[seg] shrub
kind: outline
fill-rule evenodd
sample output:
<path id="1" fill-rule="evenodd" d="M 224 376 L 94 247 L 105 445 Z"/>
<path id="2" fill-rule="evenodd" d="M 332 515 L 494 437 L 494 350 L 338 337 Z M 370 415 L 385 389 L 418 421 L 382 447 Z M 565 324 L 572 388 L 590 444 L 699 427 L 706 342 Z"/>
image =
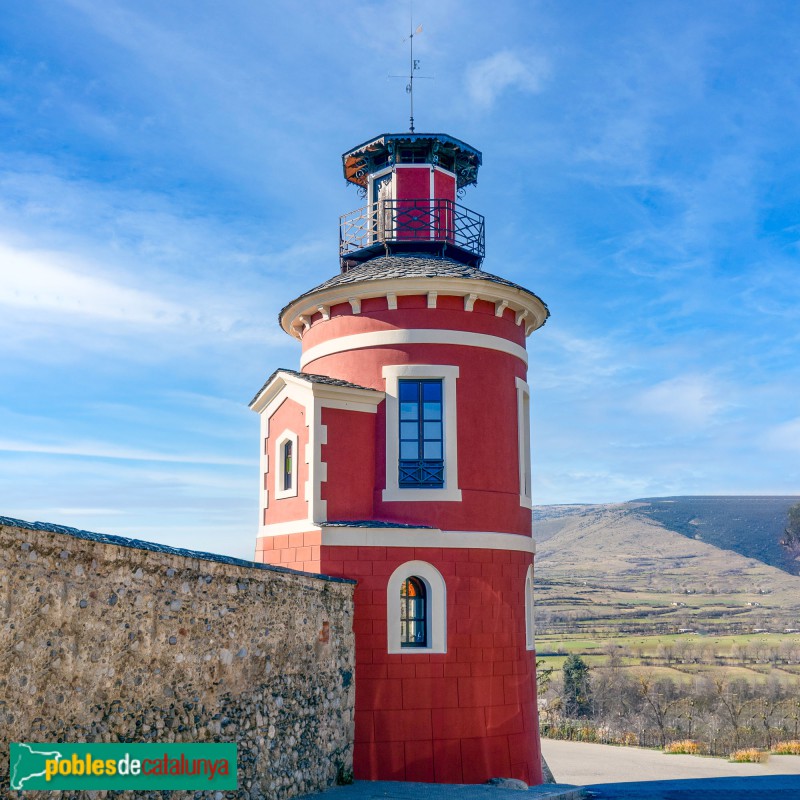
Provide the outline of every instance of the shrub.
<path id="1" fill-rule="evenodd" d="M 687 754 L 698 755 L 703 753 L 704 749 L 702 743 L 692 740 L 680 740 L 671 742 L 665 745 L 664 749 L 664 753 L 671 754 Z"/>
<path id="2" fill-rule="evenodd" d="M 765 763 L 768 759 L 769 755 L 767 752 L 759 750 L 755 748 L 747 748 L 745 749 L 738 750 L 730 754 L 730 761 L 741 763 L 745 762 L 754 763 Z"/>
<path id="3" fill-rule="evenodd" d="M 784 755 L 800 755 L 800 741 L 796 740 L 791 740 L 789 741 L 784 741 L 776 743 L 772 750 L 773 754 Z"/>
<path id="4" fill-rule="evenodd" d="M 636 733 L 630 732 L 626 732 L 615 738 L 616 743 L 623 746 L 639 746 L 639 739 Z"/>

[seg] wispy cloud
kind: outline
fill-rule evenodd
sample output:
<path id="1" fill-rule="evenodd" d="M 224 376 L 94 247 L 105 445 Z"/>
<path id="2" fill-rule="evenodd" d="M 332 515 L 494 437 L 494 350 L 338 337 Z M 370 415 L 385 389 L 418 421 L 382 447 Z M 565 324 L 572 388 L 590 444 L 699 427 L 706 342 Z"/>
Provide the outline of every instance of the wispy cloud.
<path id="1" fill-rule="evenodd" d="M 534 94 L 541 90 L 549 69 L 548 61 L 542 56 L 526 55 L 510 50 L 502 50 L 473 64 L 468 69 L 466 75 L 467 91 L 472 102 L 484 109 L 489 109 L 503 93 L 512 90 L 527 94 Z"/>
<path id="2" fill-rule="evenodd" d="M 670 419 L 680 424 L 696 427 L 711 424 L 727 405 L 723 399 L 719 390 L 708 377 L 700 375 L 682 375 L 659 383 L 636 396 L 634 408 L 641 412 Z"/>
<path id="3" fill-rule="evenodd" d="M 46 454 L 82 458 L 96 458 L 129 461 L 159 462 L 227 466 L 242 466 L 252 468 L 254 460 L 222 456 L 188 453 L 173 454 L 155 451 L 151 451 L 104 443 L 92 442 L 72 442 L 61 444 L 39 443 L 0 439 L 0 451 L 34 454 Z"/>
<path id="4" fill-rule="evenodd" d="M 66 263 L 64 254 L 39 251 L 26 251 L 10 247 L 0 241 L 0 272 L 4 276 L 0 284 L 0 306 L 14 307 L 41 314 L 76 315 L 84 317 L 98 317 L 124 323 L 162 326 L 188 321 L 194 316 L 189 310 L 153 294 L 136 288 L 121 285 L 96 275 L 87 274 L 86 268 Z"/>

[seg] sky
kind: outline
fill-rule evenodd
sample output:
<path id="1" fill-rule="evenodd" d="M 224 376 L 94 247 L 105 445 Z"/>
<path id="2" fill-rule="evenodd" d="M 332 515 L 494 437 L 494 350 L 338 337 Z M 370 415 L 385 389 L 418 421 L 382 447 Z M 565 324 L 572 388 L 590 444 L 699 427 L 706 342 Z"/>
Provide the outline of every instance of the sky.
<path id="1" fill-rule="evenodd" d="M 246 404 L 275 367 L 298 368 L 299 345 L 278 329 L 277 312 L 287 301 L 338 272 L 338 217 L 362 203 L 341 175 L 341 152 L 381 132 L 408 129 L 405 81 L 387 77 L 407 70 L 408 3 L 391 2 L 148 0 L 31 0 L 4 4 L 0 32 L 0 514 L 251 558 L 257 525 L 258 421 Z M 800 5 L 791 1 L 512 0 L 490 4 L 468 0 L 418 0 L 414 5 L 415 53 L 428 80 L 415 84 L 416 130 L 448 132 L 484 152 L 479 182 L 462 201 L 488 219 L 485 269 L 528 287 L 549 304 L 552 319 L 529 339 L 532 408 L 534 503 L 608 502 L 681 494 L 800 494 Z"/>

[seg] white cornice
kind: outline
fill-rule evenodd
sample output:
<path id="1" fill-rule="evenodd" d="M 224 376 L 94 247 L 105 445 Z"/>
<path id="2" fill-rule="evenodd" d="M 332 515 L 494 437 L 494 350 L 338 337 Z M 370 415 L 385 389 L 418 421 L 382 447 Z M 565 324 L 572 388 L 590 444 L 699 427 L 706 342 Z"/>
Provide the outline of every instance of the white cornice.
<path id="1" fill-rule="evenodd" d="M 319 524 L 322 531 L 321 544 L 326 545 L 349 546 L 355 547 L 362 546 L 388 547 L 489 549 L 535 553 L 536 545 L 532 537 L 524 535 L 498 532 L 474 531 L 443 531 L 438 529 L 406 528 L 328 527 L 324 522 Z"/>
<path id="2" fill-rule="evenodd" d="M 340 303 L 360 304 L 365 298 L 388 297 L 390 310 L 396 307 L 396 297 L 435 294 L 439 297 L 452 296 L 465 298 L 465 309 L 470 310 L 475 299 L 486 300 L 497 307 L 510 308 L 515 314 L 515 321 L 519 324 L 524 321 L 527 335 L 542 326 L 548 317 L 548 311 L 539 298 L 523 289 L 486 280 L 455 277 L 442 277 L 430 278 L 417 276 L 347 283 L 314 292 L 299 298 L 288 306 L 281 315 L 280 323 L 284 331 L 300 340 L 305 329 L 304 318 L 317 314 L 320 307 L 329 308 Z"/>
<path id="3" fill-rule="evenodd" d="M 258 538 L 278 536 L 294 533 L 321 531 L 321 545 L 360 547 L 415 547 L 457 549 L 489 549 L 536 553 L 536 543 L 532 537 L 520 534 L 482 531 L 444 531 L 433 528 L 395 528 L 336 525 L 331 527 L 324 522 L 315 523 L 310 520 L 299 520 L 261 526 Z"/>
<path id="4" fill-rule="evenodd" d="M 311 347 L 302 354 L 300 365 L 304 368 L 316 360 L 336 353 L 374 347 L 409 344 L 451 345 L 482 348 L 506 353 L 520 359 L 527 367 L 528 357 L 524 347 L 505 338 L 488 334 L 440 328 L 410 329 L 398 328 L 343 336 L 324 341 Z"/>

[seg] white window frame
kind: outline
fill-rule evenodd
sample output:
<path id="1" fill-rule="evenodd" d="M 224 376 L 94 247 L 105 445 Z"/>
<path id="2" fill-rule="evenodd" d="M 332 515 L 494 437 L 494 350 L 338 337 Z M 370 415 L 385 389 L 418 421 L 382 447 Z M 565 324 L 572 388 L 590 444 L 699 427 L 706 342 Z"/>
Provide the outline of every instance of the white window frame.
<path id="1" fill-rule="evenodd" d="M 532 508 L 532 478 L 531 455 L 530 410 L 530 389 L 527 383 L 520 378 L 516 378 L 518 425 L 518 457 L 520 506 L 527 508 Z"/>
<path id="2" fill-rule="evenodd" d="M 459 367 L 451 365 L 435 365 L 407 364 L 384 366 L 382 372 L 385 383 L 386 413 L 386 486 L 381 497 L 385 502 L 462 501 L 461 491 L 458 486 L 458 474 L 456 382 L 459 376 Z M 399 483 L 399 381 L 405 378 L 414 379 L 418 378 L 441 379 L 443 392 L 444 484 L 443 488 L 400 488 Z"/>
<path id="3" fill-rule="evenodd" d="M 525 608 L 526 650 L 535 650 L 535 617 L 534 594 L 534 566 L 530 565 L 526 575 L 524 592 Z"/>
<path id="4" fill-rule="evenodd" d="M 387 586 L 387 649 L 389 654 L 447 653 L 446 620 L 447 616 L 446 583 L 440 572 L 428 562 L 414 560 L 405 563 L 396 568 L 390 577 Z M 404 582 L 412 576 L 422 580 L 426 590 L 426 646 L 403 647 L 401 643 L 401 589 Z"/>
<path id="5" fill-rule="evenodd" d="M 276 440 L 273 460 L 275 472 L 275 500 L 296 497 L 298 493 L 298 482 L 297 477 L 299 456 L 298 451 L 298 435 L 292 431 L 286 428 Z M 287 441 L 292 443 L 292 461 L 291 484 L 289 489 L 283 489 L 284 465 L 282 454 L 283 446 Z"/>

